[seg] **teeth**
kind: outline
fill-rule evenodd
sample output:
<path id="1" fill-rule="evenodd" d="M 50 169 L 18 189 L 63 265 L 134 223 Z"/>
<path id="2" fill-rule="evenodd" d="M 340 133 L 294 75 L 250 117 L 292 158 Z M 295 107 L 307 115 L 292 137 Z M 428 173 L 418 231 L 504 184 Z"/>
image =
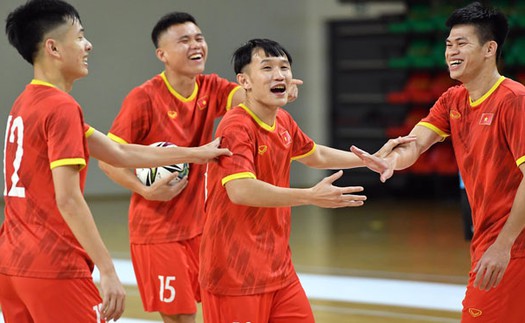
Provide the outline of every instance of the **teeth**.
<path id="1" fill-rule="evenodd" d="M 463 61 L 459 60 L 454 60 L 453 62 L 452 60 L 450 64 L 453 65 L 457 65 L 461 63 Z"/>
<path id="2" fill-rule="evenodd" d="M 286 89 L 284 85 L 278 85 L 280 86 L 276 86 L 271 89 L 272 92 L 279 92 L 281 93 L 285 91 Z"/>
<path id="3" fill-rule="evenodd" d="M 202 58 L 202 54 L 193 54 L 195 55 L 191 55 L 190 58 L 190 59 L 194 60 L 192 59 L 200 59 Z"/>

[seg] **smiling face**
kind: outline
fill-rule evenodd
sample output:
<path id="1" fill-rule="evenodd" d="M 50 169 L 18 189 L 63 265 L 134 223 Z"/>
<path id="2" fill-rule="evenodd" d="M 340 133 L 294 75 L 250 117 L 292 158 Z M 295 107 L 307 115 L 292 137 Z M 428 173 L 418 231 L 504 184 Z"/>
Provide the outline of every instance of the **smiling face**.
<path id="1" fill-rule="evenodd" d="M 467 83 L 475 79 L 486 66 L 488 60 L 492 60 L 495 65 L 495 49 L 497 46 L 495 42 L 491 41 L 481 44 L 474 25 L 463 24 L 465 25 L 457 25 L 452 28 L 446 42 L 445 58 L 449 69 L 450 77 L 463 83 Z"/>
<path id="2" fill-rule="evenodd" d="M 158 47 L 156 53 L 158 58 L 165 64 L 167 69 L 174 71 L 175 73 L 187 75 L 193 77 L 200 74 L 204 71 L 208 48 L 204 37 L 199 27 L 190 21 L 185 23 L 173 25 L 168 28 L 165 32 L 160 35 L 158 43 Z"/>
<path id="3" fill-rule="evenodd" d="M 71 82 L 77 79 L 84 77 L 88 74 L 88 55 L 92 48 L 92 44 L 84 37 L 84 29 L 78 20 L 74 20 L 59 27 L 50 33 L 49 37 L 44 41 L 49 48 L 49 49 L 60 61 L 60 69 L 65 78 Z"/>
<path id="4" fill-rule="evenodd" d="M 292 77 L 291 67 L 287 57 L 283 56 L 272 57 L 267 55 L 261 48 L 253 50 L 251 62 L 243 70 L 237 77 L 239 82 L 247 92 L 248 101 L 260 103 L 266 106 L 278 108 L 283 106 L 287 103 L 288 95 L 288 89 L 290 88 Z"/>

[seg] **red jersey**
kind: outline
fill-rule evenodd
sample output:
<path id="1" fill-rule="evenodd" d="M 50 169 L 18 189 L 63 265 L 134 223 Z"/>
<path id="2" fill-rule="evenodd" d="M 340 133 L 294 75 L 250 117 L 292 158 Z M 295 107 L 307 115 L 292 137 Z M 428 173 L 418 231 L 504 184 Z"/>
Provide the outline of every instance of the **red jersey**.
<path id="1" fill-rule="evenodd" d="M 162 73 L 145 82 L 131 91 L 125 99 L 118 115 L 114 121 L 109 134 L 113 140 L 124 143 L 147 144 L 163 141 L 170 142 L 182 147 L 193 147 L 202 145 L 211 141 L 215 119 L 223 115 L 230 108 L 233 95 L 240 86 L 214 75 L 198 75 L 194 91 L 187 99 L 175 91 Z M 170 201 L 150 201 L 135 193 L 132 194 L 129 215 L 130 242 L 138 244 L 149 243 L 161 243 L 186 240 L 201 234 L 204 222 L 204 209 L 206 165 L 191 164 L 187 187 L 178 195 Z"/>
<path id="2" fill-rule="evenodd" d="M 54 185 L 51 170 L 56 167 L 66 165 L 79 165 L 81 191 L 83 191 L 89 157 L 86 137 L 93 129 L 84 124 L 82 111 L 78 103 L 68 94 L 45 82 L 33 80 L 16 100 L 8 117 L 4 150 L 4 180 L 5 220 L 0 230 L 0 273 L 8 275 L 42 278 L 89 278 L 94 264 L 80 245 L 56 206 Z"/>
<path id="3" fill-rule="evenodd" d="M 476 261 L 494 241 L 508 218 L 519 185 L 523 176 L 518 166 L 525 161 L 525 87 L 519 83 L 503 77 L 482 97 L 473 103 L 463 85 L 451 88 L 443 94 L 432 108 L 428 116 L 421 121 L 418 125 L 426 126 L 444 137 L 450 134 L 461 175 L 462 175 L 472 210 L 474 233 L 472 241 L 472 260 Z M 519 235 L 512 249 L 512 256 L 525 257 L 525 231 Z"/>
<path id="4" fill-rule="evenodd" d="M 291 213 L 291 207 L 252 207 L 234 204 L 230 200 L 223 185 L 232 180 L 242 178 L 254 178 L 281 187 L 290 187 L 290 169 L 291 161 L 313 153 L 315 146 L 314 142 L 302 132 L 290 115 L 284 109 L 279 109 L 274 126 L 269 126 L 263 122 L 245 106 L 241 105 L 228 112 L 218 126 L 217 135 L 222 137 L 221 147 L 229 148 L 234 155 L 230 157 L 221 158 L 219 163 L 210 164 L 209 181 L 210 192 L 206 205 L 207 219 L 202 236 L 200 278 L 201 287 L 214 294 L 229 295 L 244 295 L 264 293 L 279 289 L 291 283 L 295 277 L 289 245 Z"/>

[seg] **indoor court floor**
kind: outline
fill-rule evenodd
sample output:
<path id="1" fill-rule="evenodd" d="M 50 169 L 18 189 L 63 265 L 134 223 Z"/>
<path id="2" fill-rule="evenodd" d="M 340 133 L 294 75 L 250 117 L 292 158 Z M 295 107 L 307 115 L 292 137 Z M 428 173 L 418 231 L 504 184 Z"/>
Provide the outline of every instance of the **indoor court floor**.
<path id="1" fill-rule="evenodd" d="M 464 241 L 459 202 L 452 199 L 375 199 L 370 195 L 364 207 L 329 210 L 310 206 L 293 208 L 292 236 L 290 241 L 294 262 L 302 283 L 310 299 L 317 323 L 348 323 L 459 322 L 461 307 L 469 266 L 469 243 Z M 114 259 L 119 275 L 127 290 L 127 301 L 124 316 L 119 322 L 126 323 L 142 323 L 161 322 L 157 313 L 143 313 L 129 257 L 127 222 L 127 211 L 128 201 L 126 197 L 107 199 L 88 199 L 100 232 Z M 202 317 L 199 311 L 197 322 L 202 323 Z M 99 277 L 95 271 L 95 281 Z"/>

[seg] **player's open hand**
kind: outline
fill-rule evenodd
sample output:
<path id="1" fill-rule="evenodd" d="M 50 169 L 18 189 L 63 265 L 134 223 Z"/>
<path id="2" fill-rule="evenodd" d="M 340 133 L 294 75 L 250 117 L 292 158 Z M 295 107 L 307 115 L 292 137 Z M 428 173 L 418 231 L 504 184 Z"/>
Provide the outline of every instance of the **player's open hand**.
<path id="1" fill-rule="evenodd" d="M 498 286 L 502 279 L 510 260 L 510 248 L 505 248 L 500 246 L 495 243 L 488 248 L 476 265 L 473 271 L 476 276 L 473 285 L 482 290 L 489 290 Z"/>
<path id="2" fill-rule="evenodd" d="M 120 318 L 124 311 L 125 305 L 125 291 L 118 277 L 114 271 L 112 274 L 103 274 L 101 271 L 100 276 L 100 287 L 102 295 L 103 301 L 101 311 L 101 315 L 108 323 L 111 319 L 115 321 Z"/>
<path id="3" fill-rule="evenodd" d="M 329 208 L 354 207 L 363 205 L 367 196 L 351 194 L 363 191 L 363 187 L 358 186 L 338 187 L 333 185 L 333 182 L 340 178 L 344 172 L 340 170 L 330 176 L 326 177 L 310 189 L 312 194 L 312 204 L 320 207 Z"/>
<path id="4" fill-rule="evenodd" d="M 378 157 L 383 158 L 387 157 L 397 146 L 412 142 L 414 142 L 417 140 L 416 136 L 412 135 L 406 135 L 408 136 L 398 137 L 393 139 L 389 139 L 374 155 Z"/>
<path id="5" fill-rule="evenodd" d="M 291 84 L 288 90 L 288 93 L 287 102 L 291 102 L 295 101 L 298 97 L 298 91 L 299 93 L 298 86 L 303 84 L 303 81 L 299 79 L 292 79 L 291 82 Z"/>
<path id="6" fill-rule="evenodd" d="M 174 172 L 165 177 L 161 178 L 157 180 L 150 186 L 145 186 L 143 192 L 140 193 L 145 199 L 155 201 L 168 201 L 172 199 L 176 196 L 180 194 L 188 184 L 188 179 L 186 175 L 182 179 L 178 179 L 178 172 Z"/>
<path id="7" fill-rule="evenodd" d="M 208 162 L 216 160 L 219 156 L 231 156 L 232 152 L 226 148 L 219 148 L 220 144 L 220 138 L 215 138 L 212 142 L 195 148 L 196 150 L 196 156 L 192 162 L 199 164 L 204 164 Z"/>
<path id="8" fill-rule="evenodd" d="M 416 141 L 417 137 L 408 135 L 410 136 L 399 137 L 389 140 L 373 155 L 355 146 L 351 146 L 351 151 L 362 160 L 365 166 L 374 171 L 380 174 L 380 179 L 383 183 L 391 177 L 393 176 L 395 168 L 394 161 L 390 158 L 388 158 L 391 152 L 398 146 Z"/>

